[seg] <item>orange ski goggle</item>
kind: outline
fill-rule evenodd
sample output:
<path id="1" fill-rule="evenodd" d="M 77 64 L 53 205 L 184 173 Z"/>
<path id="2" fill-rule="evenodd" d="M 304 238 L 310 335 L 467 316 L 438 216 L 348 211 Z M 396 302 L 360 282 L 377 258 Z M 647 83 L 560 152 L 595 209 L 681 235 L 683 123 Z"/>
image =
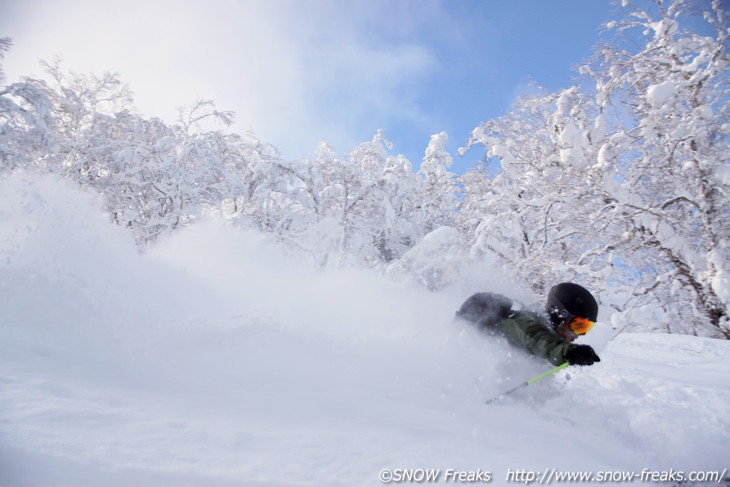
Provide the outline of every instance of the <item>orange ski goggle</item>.
<path id="1" fill-rule="evenodd" d="M 589 332 L 595 323 L 582 317 L 574 316 L 569 323 L 569 327 L 575 334 L 580 335 L 584 335 Z"/>

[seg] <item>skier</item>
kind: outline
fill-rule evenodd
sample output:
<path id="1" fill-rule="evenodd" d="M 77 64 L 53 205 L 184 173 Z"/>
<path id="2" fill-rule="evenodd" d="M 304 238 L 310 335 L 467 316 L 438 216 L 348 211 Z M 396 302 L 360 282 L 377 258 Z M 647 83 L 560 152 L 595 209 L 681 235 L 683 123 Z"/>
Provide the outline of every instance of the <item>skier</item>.
<path id="1" fill-rule="evenodd" d="M 466 300 L 457 313 L 458 317 L 475 324 L 481 329 L 489 333 L 503 335 L 513 344 L 524 349 L 530 353 L 547 359 L 556 366 L 567 362 L 571 365 L 590 365 L 601 360 L 591 346 L 571 343 L 580 335 L 584 335 L 590 330 L 597 319 L 598 305 L 591 293 L 576 283 L 562 283 L 553 287 L 547 295 L 546 315 L 528 311 L 512 311 L 512 300 L 497 293 L 477 293 Z"/>

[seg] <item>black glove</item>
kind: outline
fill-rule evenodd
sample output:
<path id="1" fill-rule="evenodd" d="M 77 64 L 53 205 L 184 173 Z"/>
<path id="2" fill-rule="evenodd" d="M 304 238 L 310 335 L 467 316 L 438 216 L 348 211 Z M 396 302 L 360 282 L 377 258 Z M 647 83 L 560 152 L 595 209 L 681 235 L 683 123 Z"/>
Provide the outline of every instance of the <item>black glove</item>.
<path id="1" fill-rule="evenodd" d="M 593 349 L 588 345 L 571 345 L 565 354 L 565 358 L 569 363 L 571 365 L 591 365 L 596 362 L 600 362 L 600 359 Z"/>

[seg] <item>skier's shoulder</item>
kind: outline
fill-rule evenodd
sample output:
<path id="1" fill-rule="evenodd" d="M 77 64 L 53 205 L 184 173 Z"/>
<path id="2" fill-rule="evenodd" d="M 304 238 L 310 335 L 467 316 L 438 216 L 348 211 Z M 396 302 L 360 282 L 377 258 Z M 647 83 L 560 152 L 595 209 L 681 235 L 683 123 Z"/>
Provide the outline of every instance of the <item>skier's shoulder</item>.
<path id="1" fill-rule="evenodd" d="M 546 331 L 549 329 L 546 317 L 541 313 L 530 310 L 518 310 L 512 312 L 504 321 L 513 326 L 516 326 L 523 329 L 528 329 L 528 328 L 540 330 L 545 329 Z"/>
<path id="2" fill-rule="evenodd" d="M 542 314 L 532 310 L 513 310 L 508 319 L 518 320 L 519 321 L 544 323 L 546 321 L 544 316 Z"/>

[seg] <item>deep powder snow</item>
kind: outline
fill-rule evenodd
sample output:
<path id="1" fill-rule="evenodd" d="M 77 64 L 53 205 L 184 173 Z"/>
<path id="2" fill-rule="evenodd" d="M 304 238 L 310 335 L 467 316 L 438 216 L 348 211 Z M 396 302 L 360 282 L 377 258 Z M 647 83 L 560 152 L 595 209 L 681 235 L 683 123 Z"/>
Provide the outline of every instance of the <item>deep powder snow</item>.
<path id="1" fill-rule="evenodd" d="M 377 486 L 381 469 L 413 468 L 491 472 L 493 485 L 506 485 L 508 472 L 557 470 L 594 472 L 689 471 L 718 470 L 728 467 L 730 342 L 712 339 L 660 334 L 614 334 L 604 317 L 585 341 L 596 348 L 603 361 L 589 368 L 570 367 L 488 407 L 483 401 L 552 367 L 454 319 L 453 314 L 465 297 L 479 289 L 518 293 L 482 267 L 482 282 L 465 277 L 463 286 L 436 293 L 357 269 L 315 269 L 305 258 L 284 254 L 263 236 L 232 228 L 219 221 L 201 222 L 140 255 L 125 232 L 106 223 L 97 200 L 51 178 L 15 174 L 0 184 L 0 486 L 25 486 Z M 476 287 L 491 281 L 492 289 Z"/>

